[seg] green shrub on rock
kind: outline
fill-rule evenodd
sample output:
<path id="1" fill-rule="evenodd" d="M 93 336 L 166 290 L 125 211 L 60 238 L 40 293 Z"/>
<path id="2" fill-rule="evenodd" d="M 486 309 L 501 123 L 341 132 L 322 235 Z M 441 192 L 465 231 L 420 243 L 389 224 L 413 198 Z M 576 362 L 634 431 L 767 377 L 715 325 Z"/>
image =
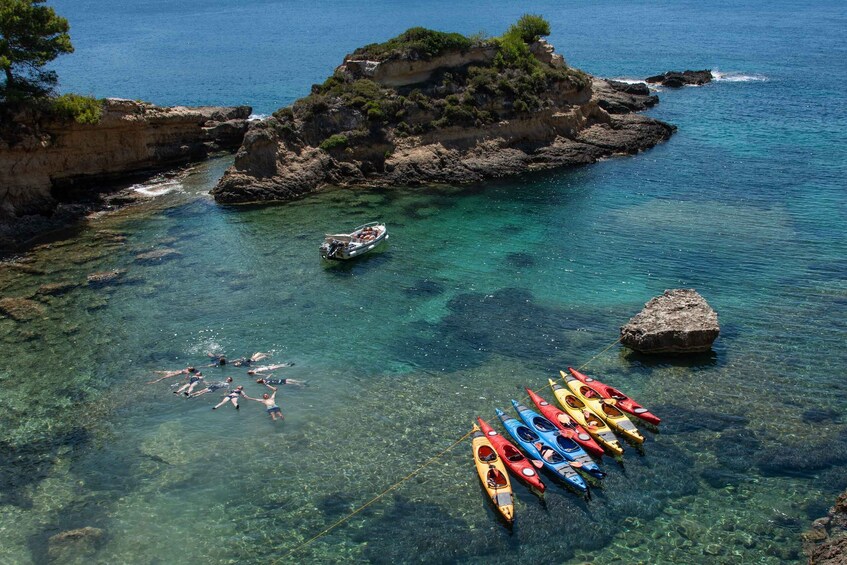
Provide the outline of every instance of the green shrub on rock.
<path id="1" fill-rule="evenodd" d="M 326 151 L 329 151 L 333 149 L 342 148 L 347 146 L 348 140 L 347 136 L 340 134 L 335 134 L 326 139 L 320 144 L 320 148 Z"/>
<path id="2" fill-rule="evenodd" d="M 80 124 L 95 124 L 99 122 L 102 115 L 103 101 L 93 97 L 74 94 L 65 94 L 54 98 L 48 99 L 48 111 L 53 115 L 61 119 L 73 120 Z"/>

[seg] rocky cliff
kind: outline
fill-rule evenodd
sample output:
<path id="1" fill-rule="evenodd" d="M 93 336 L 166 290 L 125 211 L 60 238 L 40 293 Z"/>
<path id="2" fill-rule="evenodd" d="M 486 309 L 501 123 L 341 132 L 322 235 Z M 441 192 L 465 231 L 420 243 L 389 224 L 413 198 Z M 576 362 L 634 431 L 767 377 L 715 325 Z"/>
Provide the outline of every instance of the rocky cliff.
<path id="1" fill-rule="evenodd" d="M 810 530 L 803 534 L 804 547 L 810 565 L 842 565 L 847 562 L 847 490 L 837 498 L 835 505 L 831 508 L 826 516 L 815 520 Z"/>
<path id="2" fill-rule="evenodd" d="M 401 36 L 383 44 L 368 46 L 349 55 L 324 84 L 313 86 L 311 94 L 265 120 L 252 124 L 233 164 L 212 193 L 218 201 L 229 203 L 291 199 L 326 185 L 414 185 L 428 183 L 466 183 L 530 170 L 591 163 L 608 156 L 637 153 L 670 137 L 675 127 L 635 113 L 659 101 L 646 88 L 598 79 L 570 67 L 543 39 L 526 45 L 522 60 L 497 41 L 462 44 L 434 53 L 403 47 L 405 38 Z M 449 42 L 433 31 L 416 29 L 415 46 L 423 33 L 428 45 Z M 401 45 L 392 51 L 385 46 Z"/>
<path id="3" fill-rule="evenodd" d="M 0 248 L 7 248 L 40 231 L 63 226 L 75 215 L 62 208 L 65 204 L 83 201 L 92 203 L 115 182 L 131 175 L 142 175 L 206 157 L 210 152 L 237 148 L 241 143 L 248 124 L 249 107 L 160 107 L 146 103 L 127 100 L 106 99 L 99 124 L 79 124 L 72 120 L 57 120 L 28 110 L 7 118 L 0 136 Z"/>

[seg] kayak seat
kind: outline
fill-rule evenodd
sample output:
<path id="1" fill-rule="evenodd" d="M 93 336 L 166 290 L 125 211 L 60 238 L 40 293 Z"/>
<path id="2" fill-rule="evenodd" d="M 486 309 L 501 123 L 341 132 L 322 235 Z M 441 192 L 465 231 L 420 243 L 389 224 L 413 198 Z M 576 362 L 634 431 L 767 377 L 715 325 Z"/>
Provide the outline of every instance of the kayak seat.
<path id="1" fill-rule="evenodd" d="M 478 451 L 478 456 L 480 460 L 484 462 L 488 462 L 496 460 L 497 456 L 494 450 L 487 446 L 482 446 Z"/>

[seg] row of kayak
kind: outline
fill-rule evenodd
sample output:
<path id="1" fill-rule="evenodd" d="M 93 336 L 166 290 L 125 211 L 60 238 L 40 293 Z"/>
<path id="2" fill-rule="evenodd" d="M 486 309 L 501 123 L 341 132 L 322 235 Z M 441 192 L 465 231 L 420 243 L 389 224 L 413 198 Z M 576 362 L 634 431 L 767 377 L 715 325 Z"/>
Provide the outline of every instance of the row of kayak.
<path id="1" fill-rule="evenodd" d="M 590 498 L 589 481 L 599 481 L 606 476 L 592 457 L 600 458 L 607 453 L 619 460 L 624 451 L 614 432 L 637 446 L 644 442 L 644 438 L 626 414 L 656 427 L 661 420 L 625 394 L 570 367 L 567 373 L 560 371 L 567 388 L 549 379 L 549 384 L 562 410 L 554 406 L 527 387 L 527 393 L 541 414 L 514 400 L 512 404 L 520 419 L 510 416 L 498 408 L 496 413 L 507 432 L 523 451 L 497 432 L 483 419 L 478 417 L 472 435 L 472 446 L 477 472 L 489 496 L 502 516 L 510 523 L 514 521 L 514 507 L 511 485 L 507 470 L 520 479 L 535 493 L 542 497 L 545 487 L 536 469 L 545 468 L 569 487 L 586 498 Z"/>

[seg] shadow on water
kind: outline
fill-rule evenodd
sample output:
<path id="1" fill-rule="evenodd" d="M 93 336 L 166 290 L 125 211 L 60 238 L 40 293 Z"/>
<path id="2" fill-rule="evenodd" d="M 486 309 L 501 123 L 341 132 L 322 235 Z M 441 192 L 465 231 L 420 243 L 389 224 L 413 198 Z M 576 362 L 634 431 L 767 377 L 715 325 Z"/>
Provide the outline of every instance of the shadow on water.
<path id="1" fill-rule="evenodd" d="M 710 350 L 706 352 L 690 354 L 645 354 L 623 347 L 620 351 L 619 355 L 622 362 L 630 364 L 634 367 L 653 369 L 672 367 L 692 369 L 716 367 L 719 366 L 721 360 L 717 352 Z"/>
<path id="2" fill-rule="evenodd" d="M 386 242 L 381 248 L 351 260 L 333 261 L 320 259 L 322 262 L 323 272 L 336 277 L 350 277 L 354 275 L 360 275 L 379 268 L 391 259 L 391 253 Z"/>
<path id="3" fill-rule="evenodd" d="M 30 507 L 32 503 L 27 493 L 30 485 L 36 484 L 47 477 L 59 453 L 64 450 L 83 449 L 92 439 L 86 428 L 74 428 L 59 434 L 55 434 L 23 445 L 0 444 L 0 502 L 26 508 Z"/>
<path id="4" fill-rule="evenodd" d="M 560 309 L 537 304 L 531 292 L 518 288 L 504 288 L 491 294 L 479 293 L 463 293 L 450 300 L 447 306 L 449 313 L 437 323 L 418 321 L 409 324 L 402 349 L 406 359 L 422 368 L 451 371 L 481 365 L 494 353 L 555 367 L 560 365 L 552 360 L 561 355 L 560 351 L 567 348 L 575 332 L 580 332 L 581 339 L 592 339 L 591 334 L 585 331 L 600 323 L 594 312 Z"/>
<path id="5" fill-rule="evenodd" d="M 480 546 L 479 536 L 455 535 L 445 536 L 440 534 L 446 531 L 462 534 L 469 531 L 469 524 L 464 520 L 451 517 L 441 506 L 431 503 L 411 500 L 397 495 L 389 509 L 366 530 L 354 534 L 353 539 L 358 543 L 366 543 L 364 555 L 370 563 L 453 563 L 472 556 L 477 557 L 491 553 Z M 379 536 L 373 536 L 373 532 L 380 532 Z M 504 535 L 508 536 L 508 532 L 503 529 Z"/>

